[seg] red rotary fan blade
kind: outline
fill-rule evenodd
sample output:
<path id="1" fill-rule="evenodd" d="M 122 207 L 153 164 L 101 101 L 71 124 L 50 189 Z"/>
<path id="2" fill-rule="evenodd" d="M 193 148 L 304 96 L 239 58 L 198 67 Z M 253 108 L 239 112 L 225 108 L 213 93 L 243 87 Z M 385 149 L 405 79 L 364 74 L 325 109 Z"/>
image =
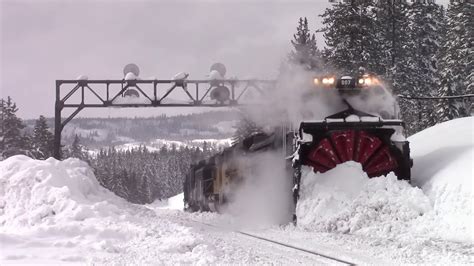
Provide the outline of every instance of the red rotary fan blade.
<path id="1" fill-rule="evenodd" d="M 371 177 L 382 175 L 394 170 L 398 167 L 397 161 L 391 153 L 389 147 L 383 143 L 378 137 L 365 131 L 347 130 L 331 132 L 329 136 L 323 139 L 318 143 L 314 147 L 308 154 L 307 164 L 313 167 L 315 172 L 319 172 L 323 173 L 333 168 L 338 164 L 351 160 L 361 163 L 365 172 Z"/>

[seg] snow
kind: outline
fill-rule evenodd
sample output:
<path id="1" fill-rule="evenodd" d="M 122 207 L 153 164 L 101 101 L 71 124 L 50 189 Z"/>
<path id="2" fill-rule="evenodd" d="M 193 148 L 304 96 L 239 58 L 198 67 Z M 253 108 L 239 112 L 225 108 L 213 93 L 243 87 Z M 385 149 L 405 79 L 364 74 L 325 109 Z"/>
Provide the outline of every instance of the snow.
<path id="1" fill-rule="evenodd" d="M 380 120 L 380 118 L 378 117 L 373 117 L 363 116 L 365 117 L 361 117 L 361 121 L 366 122 L 379 122 Z"/>
<path id="2" fill-rule="evenodd" d="M 399 263 L 422 263 L 451 264 L 472 262 L 472 255 L 474 251 L 473 217 L 474 201 L 473 190 L 474 156 L 474 118 L 468 117 L 439 124 L 410 137 L 411 153 L 414 163 L 412 170 L 412 185 L 405 181 L 398 181 L 392 172 L 386 176 L 369 179 L 357 162 L 346 162 L 323 174 L 314 172 L 309 168 L 303 169 L 300 197 L 297 207 L 298 227 L 288 229 L 290 235 L 287 241 L 297 241 L 297 234 L 312 232 L 315 239 L 325 238 L 329 235 L 331 239 L 345 240 L 345 246 L 352 242 L 369 246 L 366 252 L 376 257 L 389 258 Z M 394 251 L 389 253 L 383 250 L 376 251 L 379 244 Z M 277 233 L 266 232 L 272 236 Z"/>
<path id="3" fill-rule="evenodd" d="M 107 129 L 97 128 L 84 129 L 74 124 L 72 124 L 65 127 L 64 126 L 63 132 L 63 136 L 73 136 L 77 135 L 81 138 L 90 138 L 96 141 L 101 141 L 105 140 L 110 132 Z"/>
<path id="4" fill-rule="evenodd" d="M 176 74 L 171 78 L 174 80 L 182 80 L 186 78 L 189 74 L 188 74 L 184 72 L 180 72 Z"/>
<path id="5" fill-rule="evenodd" d="M 273 225 L 245 227 L 236 217 L 211 213 L 183 213 L 183 193 L 145 206 L 130 204 L 99 185 L 87 163 L 75 159 L 60 161 L 51 158 L 43 161 L 20 155 L 11 157 L 0 163 L 0 264 L 162 264 L 288 264 L 323 264 L 277 246 L 239 236 L 234 229 L 249 230 L 254 234 L 338 257 L 342 257 L 359 264 L 471 264 L 474 252 L 472 224 L 473 190 L 474 119 L 470 117 L 446 122 L 425 130 L 409 138 L 414 165 L 412 171 L 412 183 L 397 180 L 393 174 L 369 179 L 357 162 L 346 162 L 323 174 L 304 168 L 297 211 L 299 225 Z M 220 225 L 216 229 L 199 223 L 199 221 Z"/>
<path id="6" fill-rule="evenodd" d="M 205 142 L 210 147 L 222 148 L 230 146 L 231 142 L 231 138 L 218 139 L 214 139 L 194 139 L 185 141 L 181 141 L 164 139 L 156 139 L 152 141 L 148 142 L 132 142 L 120 145 L 115 146 L 116 149 L 123 151 L 135 149 L 144 146 L 150 151 L 159 151 L 162 147 L 166 147 L 168 149 L 172 149 L 173 145 L 178 150 L 182 149 L 186 147 L 191 148 L 202 148 Z"/>
<path id="7" fill-rule="evenodd" d="M 351 122 L 359 122 L 360 120 L 360 118 L 356 115 L 348 115 L 350 116 L 346 117 L 346 121 Z"/>
<path id="8" fill-rule="evenodd" d="M 423 131 L 409 138 L 414 164 L 412 172 L 413 187 L 405 181 L 398 181 L 391 172 L 388 176 L 369 179 L 363 171 L 360 165 L 354 162 L 347 162 L 323 174 L 315 173 L 310 169 L 305 169 L 302 179 L 300 198 L 297 209 L 300 225 L 311 230 L 360 234 L 372 237 L 389 237 L 397 239 L 423 237 L 470 243 L 474 241 L 472 224 L 474 199 L 473 195 L 474 145 L 473 133 L 474 119 L 470 117 L 446 122 Z"/>
<path id="9" fill-rule="evenodd" d="M 114 242 L 129 238 L 133 232 L 110 223 L 115 220 L 122 220 L 129 215 L 120 207 L 127 203 L 99 185 L 88 165 L 77 159 L 69 159 L 61 162 L 51 158 L 44 161 L 34 160 L 22 155 L 11 157 L 0 163 L 0 201 L 1 205 L 0 218 L 0 240 L 4 249 L 1 260 L 22 259 L 40 261 L 83 261 L 82 256 L 84 252 L 94 251 L 115 252 L 116 248 Z M 55 250 L 55 254 L 50 254 L 51 250 Z"/>
<path id="10" fill-rule="evenodd" d="M 209 80 L 222 80 L 223 78 L 220 73 L 216 70 L 212 70 L 208 75 Z"/>
<path id="11" fill-rule="evenodd" d="M 124 79 L 127 80 L 137 80 L 137 76 L 133 73 L 132 72 L 128 72 L 125 76 Z"/>
<path id="12" fill-rule="evenodd" d="M 408 237 L 412 232 L 406 230 L 408 225 L 416 227 L 416 220 L 422 215 L 430 211 L 431 207 L 428 197 L 424 195 L 422 190 L 411 186 L 407 181 L 398 181 L 395 175 L 390 174 L 386 177 L 381 177 L 369 179 L 359 163 L 353 162 L 346 162 L 323 174 L 313 172 L 312 169 L 306 168 L 302 177 L 302 181 L 300 193 L 300 199 L 297 206 L 297 213 L 299 225 L 307 229 L 315 231 L 348 233 L 374 237 Z"/>
<path id="13" fill-rule="evenodd" d="M 212 238 L 188 225 L 184 225 L 175 211 L 166 209 L 159 211 L 149 207 L 131 204 L 116 196 L 99 185 L 87 164 L 76 159 L 68 159 L 64 161 L 58 161 L 52 158 L 44 161 L 34 160 L 25 156 L 14 156 L 0 163 L 0 244 L 2 248 L 0 255 L 0 265 L 11 264 L 131 264 L 146 265 L 164 262 L 171 264 L 201 264 L 218 263 L 232 264 L 245 262 L 254 263 L 256 258 L 247 247 L 233 245 L 217 238 Z M 169 200 L 169 207 L 177 208 L 182 198 L 182 194 Z"/>
<path id="14" fill-rule="evenodd" d="M 88 80 L 88 76 L 84 75 L 81 75 L 76 78 L 78 80 Z"/>
<path id="15" fill-rule="evenodd" d="M 203 143 L 207 143 L 207 145 L 211 145 L 217 147 L 227 147 L 231 146 L 232 140 L 232 138 L 226 138 L 222 139 L 197 139 L 191 140 L 191 143 L 200 147 L 201 147 L 205 144 Z"/>
<path id="16" fill-rule="evenodd" d="M 183 210 L 184 208 L 184 195 L 185 194 L 181 193 L 174 196 L 164 200 L 157 200 L 147 206 L 151 209 L 162 209 L 179 210 Z"/>
<path id="17" fill-rule="evenodd" d="M 411 147 L 411 153 L 414 161 L 413 174 L 413 183 L 422 188 L 424 192 L 430 199 L 434 210 L 428 215 L 434 225 L 425 229 L 426 233 L 437 235 L 442 238 L 448 240 L 474 243 L 473 219 L 474 199 L 474 185 L 473 181 L 474 173 L 474 117 L 469 117 L 452 120 L 429 128 L 410 137 Z"/>

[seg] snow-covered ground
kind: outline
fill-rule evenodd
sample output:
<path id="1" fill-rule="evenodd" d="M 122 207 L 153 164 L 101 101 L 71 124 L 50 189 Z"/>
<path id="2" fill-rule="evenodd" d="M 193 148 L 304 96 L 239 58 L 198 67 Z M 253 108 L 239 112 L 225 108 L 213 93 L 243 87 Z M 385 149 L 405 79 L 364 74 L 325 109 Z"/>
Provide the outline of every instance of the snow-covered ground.
<path id="1" fill-rule="evenodd" d="M 271 244 L 239 235 L 235 230 L 240 230 L 362 264 L 396 264 L 405 263 L 428 264 L 472 264 L 474 251 L 473 220 L 474 118 L 463 118 L 441 124 L 410 137 L 414 163 L 412 185 L 391 176 L 368 179 L 358 164 L 349 161 L 324 174 L 316 174 L 308 169 L 302 179 L 301 197 L 297 209 L 299 220 L 298 226 L 254 226 L 242 222 L 240 217 L 207 213 L 182 213 L 182 194 L 167 200 L 144 206 L 131 204 L 119 198 L 99 185 L 89 167 L 79 160 L 69 159 L 61 162 L 53 159 L 39 161 L 23 156 L 14 156 L 0 163 L 0 264 L 85 264 L 206 264 L 324 264 L 326 261 Z M 211 227 L 199 222 L 218 225 L 220 227 Z"/>
<path id="2" fill-rule="evenodd" d="M 139 142 L 133 142 L 121 145 L 114 147 L 118 150 L 126 150 L 135 149 L 141 146 L 145 146 L 148 150 L 153 151 L 157 151 L 164 147 L 170 150 L 173 146 L 178 150 L 186 147 L 191 148 L 203 148 L 205 142 L 208 147 L 221 148 L 229 147 L 231 144 L 231 138 L 226 138 L 224 139 L 197 139 L 186 141 L 181 141 L 161 139 L 156 139 L 150 142 L 145 143 Z"/>

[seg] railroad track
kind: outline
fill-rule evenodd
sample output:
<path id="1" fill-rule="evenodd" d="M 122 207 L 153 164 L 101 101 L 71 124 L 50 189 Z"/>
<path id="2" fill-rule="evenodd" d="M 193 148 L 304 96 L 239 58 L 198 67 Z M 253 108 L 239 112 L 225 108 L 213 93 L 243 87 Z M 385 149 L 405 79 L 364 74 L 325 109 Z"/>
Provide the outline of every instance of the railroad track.
<path id="1" fill-rule="evenodd" d="M 329 264 L 348 265 L 355 265 L 357 264 L 348 260 L 325 254 L 324 253 L 299 247 L 294 245 L 289 244 L 278 241 L 250 233 L 238 230 L 234 230 L 224 227 L 213 224 L 208 223 L 191 219 L 189 220 L 195 223 L 218 229 L 232 232 L 249 238 L 256 239 L 263 242 L 269 243 L 273 245 L 277 245 L 284 248 L 289 249 L 307 254 L 307 255 L 316 256 L 320 259 L 322 259 Z"/>

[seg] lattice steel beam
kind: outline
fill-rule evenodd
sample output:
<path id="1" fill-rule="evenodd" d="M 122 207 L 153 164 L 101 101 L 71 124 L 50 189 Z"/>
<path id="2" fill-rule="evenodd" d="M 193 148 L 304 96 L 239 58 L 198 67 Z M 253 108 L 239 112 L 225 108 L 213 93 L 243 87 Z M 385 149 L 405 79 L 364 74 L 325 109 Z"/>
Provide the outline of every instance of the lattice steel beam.
<path id="1" fill-rule="evenodd" d="M 55 125 L 54 148 L 54 158 L 61 159 L 61 137 L 62 129 L 81 111 L 85 108 L 95 108 L 116 107 L 120 108 L 141 107 L 226 107 L 243 105 L 241 102 L 242 97 L 248 90 L 254 90 L 263 96 L 266 92 L 265 87 L 274 87 L 276 80 L 258 80 L 254 79 L 242 80 L 232 79 L 218 80 L 140 80 L 56 80 Z M 187 98 L 185 103 L 167 103 L 166 100 L 177 90 L 183 90 Z M 128 90 L 132 90 L 145 102 L 116 102 L 117 100 L 123 98 Z M 223 98 L 212 101 L 205 101 L 206 97 L 215 90 L 224 87 L 224 92 L 228 93 L 228 97 Z M 63 121 L 61 115 L 63 108 L 75 108 L 74 112 Z M 80 103 L 73 102 L 72 96 L 80 97 Z M 93 95 L 92 99 L 86 97 L 87 90 Z M 69 84 L 74 85 L 71 89 L 64 86 Z M 190 87 L 194 87 L 193 91 Z"/>

